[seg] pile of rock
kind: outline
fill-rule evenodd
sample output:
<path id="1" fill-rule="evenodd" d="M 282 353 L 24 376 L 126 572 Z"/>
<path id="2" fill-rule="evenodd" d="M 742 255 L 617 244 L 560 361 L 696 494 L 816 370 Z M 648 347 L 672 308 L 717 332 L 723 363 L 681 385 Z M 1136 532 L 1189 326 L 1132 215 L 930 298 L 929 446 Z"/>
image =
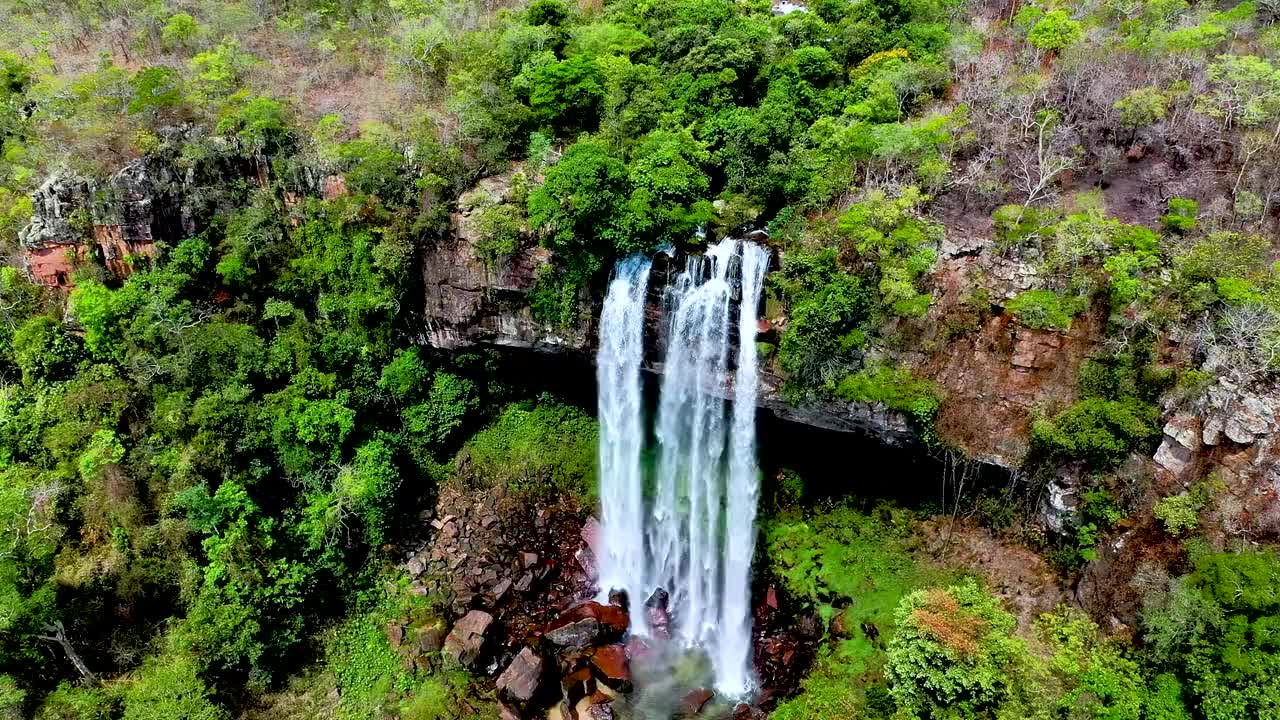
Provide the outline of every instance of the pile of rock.
<path id="1" fill-rule="evenodd" d="M 573 556 L 581 541 L 582 515 L 563 508 L 536 508 L 507 496 L 503 489 L 469 490 L 453 487 L 443 490 L 437 504 L 436 519 L 429 521 L 432 532 L 429 541 L 409 556 L 403 566 L 412 579 L 411 590 L 417 594 L 446 598 L 451 616 L 460 617 L 475 609 L 484 609 L 501 620 L 510 633 L 517 636 L 545 623 L 558 608 L 591 595 L 591 568 L 584 569 Z"/>
<path id="2" fill-rule="evenodd" d="M 544 716 L 549 712 L 558 713 L 560 717 L 584 720 L 606 720 L 614 717 L 612 704 L 617 694 L 631 691 L 630 658 L 627 647 L 622 644 L 629 625 L 629 616 L 625 606 L 588 601 L 572 607 L 550 623 L 519 652 L 498 678 L 496 683 L 504 720 Z"/>

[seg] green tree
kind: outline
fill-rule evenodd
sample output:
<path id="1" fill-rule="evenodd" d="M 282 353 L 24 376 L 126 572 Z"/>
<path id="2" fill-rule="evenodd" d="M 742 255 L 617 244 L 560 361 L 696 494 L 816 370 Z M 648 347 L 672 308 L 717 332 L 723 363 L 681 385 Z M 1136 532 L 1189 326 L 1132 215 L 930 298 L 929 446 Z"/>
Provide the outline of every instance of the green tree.
<path id="1" fill-rule="evenodd" d="M 890 693 L 904 717 L 973 717 L 997 709 L 1016 689 L 1028 659 L 1028 651 L 1024 642 L 1013 635 L 1017 622 L 987 591 L 969 581 L 946 589 L 918 590 L 903 599 L 895 614 L 897 632 L 889 642 L 885 674 L 890 683 Z"/>
<path id="2" fill-rule="evenodd" d="M 13 346 L 14 360 L 22 374 L 24 383 L 32 383 L 39 380 L 59 380 L 74 367 L 81 354 L 80 345 L 58 320 L 46 315 L 39 315 L 27 320 L 13 334 Z"/>
<path id="3" fill-rule="evenodd" d="M 603 73 L 593 59 L 577 55 L 567 59 L 540 65 L 523 75 L 516 81 L 528 87 L 529 105 L 539 118 L 566 133 L 573 130 L 591 130 L 598 124 L 600 109 L 605 93 Z"/>
<path id="4" fill-rule="evenodd" d="M 1159 88 L 1147 86 L 1134 89 L 1114 103 L 1114 107 L 1119 114 L 1121 126 L 1134 131 L 1151 125 L 1164 118 L 1168 110 L 1168 98 Z"/>
<path id="5" fill-rule="evenodd" d="M 599 141 L 584 138 L 567 149 L 559 162 L 547 171 L 544 183 L 529 195 L 528 204 L 530 226 L 540 229 L 544 244 L 558 255 L 576 278 L 586 278 L 604 266 L 617 249 L 631 249 L 629 239 L 617 228 L 626 203 L 627 181 L 626 166 Z"/>
<path id="6" fill-rule="evenodd" d="M 1280 70 L 1267 59 L 1251 55 L 1229 55 L 1221 55 L 1210 64 L 1207 75 L 1212 84 L 1211 90 L 1197 98 L 1196 107 L 1202 112 L 1216 119 L 1227 127 L 1253 128 L 1273 125 L 1280 116 Z"/>
<path id="7" fill-rule="evenodd" d="M 1071 46 L 1080 40 L 1083 34 L 1080 23 L 1072 19 L 1067 11 L 1063 9 L 1056 9 L 1045 13 L 1031 29 L 1026 40 L 1033 46 L 1047 52 L 1056 52 Z"/>

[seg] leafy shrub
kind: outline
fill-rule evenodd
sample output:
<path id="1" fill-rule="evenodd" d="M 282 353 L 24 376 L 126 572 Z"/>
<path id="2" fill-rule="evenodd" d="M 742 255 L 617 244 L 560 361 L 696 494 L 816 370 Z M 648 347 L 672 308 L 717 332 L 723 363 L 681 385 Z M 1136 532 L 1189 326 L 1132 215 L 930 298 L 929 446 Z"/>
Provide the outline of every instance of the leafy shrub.
<path id="1" fill-rule="evenodd" d="M 64 681 L 55 690 L 45 697 L 35 716 L 35 720 L 108 720 L 119 715 L 119 697 L 113 697 L 107 692 L 98 688 L 79 687 Z"/>
<path id="2" fill-rule="evenodd" d="M 1051 230 L 1058 219 L 1058 215 L 1052 210 L 1011 204 L 999 207 L 993 214 L 993 229 L 999 249 L 1005 250 L 1018 246 Z"/>
<path id="3" fill-rule="evenodd" d="M 475 246 L 477 255 L 487 263 L 492 264 L 499 258 L 513 254 L 519 247 L 519 242 L 523 226 L 524 218 L 521 208 L 514 205 L 502 203 L 490 206 L 479 210 L 476 225 L 479 237 Z"/>
<path id="4" fill-rule="evenodd" d="M 941 405 L 940 390 L 934 383 L 916 377 L 907 369 L 875 364 L 847 376 L 836 386 L 836 395 L 845 400 L 881 404 L 892 410 L 905 413 L 912 417 L 925 432 L 927 438 L 932 437 L 932 424 Z"/>
<path id="5" fill-rule="evenodd" d="M 1159 668 L 1176 677 L 1197 716 L 1212 720 L 1247 717 L 1265 717 L 1274 707 L 1274 698 L 1280 696 L 1280 650 L 1274 640 L 1275 629 L 1280 623 L 1280 598 L 1274 590 L 1280 580 L 1280 556 L 1270 549 L 1233 553 L 1200 553 L 1194 560 L 1191 574 L 1174 580 L 1166 587 L 1150 594 L 1144 599 L 1143 624 L 1145 639 Z M 1164 679 L 1165 708 L 1172 704 L 1175 683 Z"/>
<path id="6" fill-rule="evenodd" d="M 1195 530 L 1199 525 L 1199 513 L 1207 502 L 1206 491 L 1202 485 L 1191 490 L 1162 498 L 1154 505 L 1154 515 L 1164 524 L 1165 528 L 1171 535 L 1180 536 Z"/>
<path id="7" fill-rule="evenodd" d="M 999 601 L 971 580 L 945 589 L 917 590 L 903 599 L 895 613 L 897 632 L 889 642 L 885 674 L 890 682 L 890 692 L 899 709 L 908 717 L 972 717 L 995 710 L 1014 692 L 1028 660 L 1028 651 L 1025 643 L 1012 635 L 1017 621 L 999 605 Z"/>
<path id="8" fill-rule="evenodd" d="M 57 319 L 46 315 L 36 315 L 20 325 L 13 335 L 13 348 L 14 360 L 22 374 L 24 383 L 31 383 L 44 379 L 58 379 L 72 368 L 81 355 L 81 347 Z"/>
<path id="9" fill-rule="evenodd" d="M 1083 493 L 1078 514 L 1072 529 L 1074 533 L 1074 555 L 1063 557 L 1059 556 L 1060 562 L 1068 569 L 1077 569 L 1081 563 L 1097 559 L 1097 548 L 1101 534 L 1117 525 L 1124 517 L 1124 513 L 1111 493 L 1103 488 L 1093 488 Z"/>
<path id="10" fill-rule="evenodd" d="M 590 277 L 618 252 L 628 252 L 645 248 L 635 245 L 619 228 L 624 213 L 627 187 L 626 167 L 602 142 L 582 139 L 568 148 L 558 163 L 548 170 L 544 183 L 529 195 L 528 212 L 530 227 L 540 230 L 544 244 L 568 264 L 570 274 L 580 281 Z"/>
<path id="11" fill-rule="evenodd" d="M 1064 717 L 1108 718 L 1114 720 L 1140 720 L 1147 695 L 1147 690 L 1139 666 L 1116 642 L 1103 639 L 1096 625 L 1080 610 L 1065 606 L 1036 618 L 1036 630 L 1051 652 L 1047 662 L 1058 711 Z"/>
<path id="12" fill-rule="evenodd" d="M 169 652 L 162 655 L 150 657 L 145 661 L 134 682 L 126 686 L 124 693 L 124 707 L 123 720 L 221 720 L 228 717 L 227 713 L 212 702 L 210 690 L 199 675 L 199 665 L 195 659 L 182 652 Z"/>
<path id="13" fill-rule="evenodd" d="M 342 503 L 349 505 L 352 512 L 361 520 L 368 544 L 377 548 L 386 538 L 388 508 L 394 508 L 394 494 L 400 482 L 400 476 L 390 447 L 384 440 L 372 440 L 357 449 L 354 463 L 340 472 L 337 483 L 337 493 Z"/>
<path id="14" fill-rule="evenodd" d="M 1084 310 L 1085 300 L 1078 297 L 1065 297 L 1060 293 L 1050 290 L 1029 290 L 1021 293 L 1007 303 L 1005 309 L 1017 318 L 1022 324 L 1035 329 L 1046 329 L 1051 328 L 1065 331 L 1070 329 L 1075 316 Z"/>
<path id="15" fill-rule="evenodd" d="M 419 394 L 421 389 L 426 388 L 431 377 L 430 372 L 417 347 L 397 351 L 394 357 L 383 369 L 378 384 L 379 388 L 398 400 L 404 400 Z"/>
<path id="16" fill-rule="evenodd" d="M 1197 224 L 1197 220 L 1199 205 L 1197 201 L 1190 199 L 1176 197 L 1169 200 L 1166 214 L 1162 216 L 1161 223 L 1167 230 L 1180 233 L 1186 233 L 1194 230 Z"/>
<path id="17" fill-rule="evenodd" d="M 1096 469 L 1108 469 L 1118 466 L 1131 452 L 1149 447 L 1160 436 L 1159 411 L 1153 400 L 1171 383 L 1172 376 L 1166 373 L 1154 373 L 1143 367 L 1133 354 L 1090 359 L 1081 366 L 1079 381 L 1081 398 L 1053 418 L 1038 418 L 1032 422 L 1032 454 L 1042 461 L 1057 462 L 1084 460 Z"/>
<path id="18" fill-rule="evenodd" d="M 1159 437 L 1158 410 L 1153 406 L 1135 399 L 1111 400 L 1096 397 L 1081 399 L 1051 419 L 1041 418 L 1032 423 L 1032 443 L 1053 458 L 1060 460 L 1083 459 L 1100 468 L 1112 468 L 1121 464 L 1131 451 Z"/>
<path id="19" fill-rule="evenodd" d="M 164 44 L 167 48 L 188 48 L 203 30 L 189 13 L 176 13 L 168 19 L 161 31 L 161 37 Z"/>
<path id="20" fill-rule="evenodd" d="M 569 274 L 550 265 L 542 265 L 536 272 L 533 284 L 528 295 L 531 314 L 536 321 L 553 328 L 566 329 L 572 326 L 577 318 L 579 285 L 570 278 Z"/>
<path id="21" fill-rule="evenodd" d="M 597 427 L 593 418 L 578 409 L 544 398 L 536 403 L 518 403 L 507 406 L 494 422 L 468 440 L 457 461 L 459 474 L 473 483 L 489 485 L 504 485 L 513 492 L 546 495 L 555 492 L 589 501 L 596 495 L 595 475 Z"/>
<path id="22" fill-rule="evenodd" d="M 427 399 L 406 409 L 403 414 L 405 430 L 413 442 L 422 444 L 431 449 L 443 449 L 467 420 L 480 406 L 475 385 L 472 381 L 442 370 L 436 370 Z"/>
<path id="23" fill-rule="evenodd" d="M 1114 108 L 1119 114 L 1121 126 L 1133 130 L 1151 125 L 1165 117 L 1168 109 L 1168 100 L 1165 94 L 1156 87 L 1140 87 L 1131 91 L 1122 98 L 1114 103 Z"/>
<path id="24" fill-rule="evenodd" d="M 928 311 L 932 298 L 930 294 L 922 292 L 918 286 L 920 280 L 933 266 L 936 260 L 936 246 L 941 238 L 942 226 L 918 216 L 919 207 L 927 198 L 914 187 L 906 187 L 894 198 L 881 191 L 873 191 L 862 201 L 851 206 L 838 220 L 838 230 L 852 242 L 861 260 L 875 280 L 881 303 L 892 313 L 907 317 L 921 317 Z"/>
<path id="25" fill-rule="evenodd" d="M 850 364 L 865 341 L 863 326 L 869 315 L 872 297 L 859 278 L 845 273 L 837 267 L 835 250 L 827 249 L 813 254 L 789 253 L 781 273 L 771 279 L 789 305 L 788 325 L 779 345 L 779 361 L 793 390 L 808 390 L 825 387 L 842 368 Z"/>
<path id="26" fill-rule="evenodd" d="M 1026 40 L 1033 46 L 1044 51 L 1059 51 L 1079 41 L 1083 35 L 1082 27 L 1079 23 L 1072 19 L 1066 10 L 1056 9 L 1045 13 L 1031 29 Z"/>

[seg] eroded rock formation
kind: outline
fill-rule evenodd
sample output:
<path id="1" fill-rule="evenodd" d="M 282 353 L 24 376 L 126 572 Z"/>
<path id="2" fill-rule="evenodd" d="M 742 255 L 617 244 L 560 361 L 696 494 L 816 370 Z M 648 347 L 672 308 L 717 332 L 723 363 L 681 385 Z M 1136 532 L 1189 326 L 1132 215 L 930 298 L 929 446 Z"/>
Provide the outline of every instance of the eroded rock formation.
<path id="1" fill-rule="evenodd" d="M 54 174 L 32 194 L 33 219 L 19 235 L 28 269 L 34 279 L 48 286 L 68 287 L 72 269 L 91 252 L 96 253 L 110 272 L 122 277 L 131 272 L 133 260 L 154 257 L 156 241 L 173 241 L 195 232 L 194 219 L 183 210 L 188 205 L 182 200 L 191 180 L 168 163 L 143 159 L 130 163 L 104 181 L 94 181 L 64 170 Z"/>

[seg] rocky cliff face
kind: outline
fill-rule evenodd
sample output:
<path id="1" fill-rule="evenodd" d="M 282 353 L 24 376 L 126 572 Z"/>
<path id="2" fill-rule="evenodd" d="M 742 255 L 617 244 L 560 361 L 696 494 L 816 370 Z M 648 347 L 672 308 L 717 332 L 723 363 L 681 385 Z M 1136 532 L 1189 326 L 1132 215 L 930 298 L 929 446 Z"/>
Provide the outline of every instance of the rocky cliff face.
<path id="1" fill-rule="evenodd" d="M 120 276 L 129 274 L 131 258 L 154 256 L 156 241 L 174 241 L 195 232 L 195 222 L 184 199 L 190 192 L 192 177 L 168 163 L 145 158 L 130 163 L 104 181 L 95 181 L 64 170 L 54 174 L 33 193 L 33 219 L 19 234 L 29 271 L 36 280 L 50 286 L 65 287 L 77 261 L 84 259 L 89 252 L 97 253 L 108 270 Z"/>
<path id="2" fill-rule="evenodd" d="M 1026 452 L 1029 421 L 1037 409 L 1051 410 L 1073 401 L 1080 362 L 1100 348 L 1104 318 L 1079 317 L 1069 332 L 1027 329 L 1001 311 L 1004 302 L 1036 284 L 1034 266 L 997 251 L 983 228 L 948 232 L 932 277 L 934 303 L 927 318 L 897 330 L 913 338 L 912 349 L 883 352 L 893 361 L 937 382 L 946 397 L 938 419 L 939 434 L 974 458 L 1003 467 L 1016 467 Z M 256 179 L 251 168 L 214 167 L 182 170 L 164 159 L 144 158 L 129 164 L 105 180 L 95 181 L 64 171 L 52 175 L 33 195 L 34 216 L 20 236 L 29 273 L 46 285 L 67 287 L 73 266 L 93 254 L 118 276 L 130 272 L 132 258 L 152 256 L 157 242 L 175 242 L 197 231 L 219 204 L 230 176 Z M 513 200 L 513 170 L 484 180 L 462 197 L 452 218 L 453 232 L 423 254 L 422 342 L 447 350 L 484 345 L 593 356 L 598 309 L 586 294 L 578 297 L 580 312 L 570 328 L 538 322 L 530 308 L 530 295 L 539 271 L 553 259 L 547 251 L 528 239 L 511 255 L 486 263 L 475 250 L 479 234 L 472 208 Z M 1193 408 L 1170 409 L 1163 442 L 1153 462 L 1169 489 L 1214 472 L 1233 492 L 1239 507 L 1232 519 L 1272 533 L 1280 526 L 1280 392 L 1254 383 L 1223 380 Z M 830 430 L 865 433 L 893 446 L 920 442 L 909 418 L 880 406 L 834 400 L 810 400 L 796 405 L 783 396 L 781 378 L 765 364 L 762 368 L 760 404 L 782 419 Z M 315 171 L 298 180 L 301 186 L 292 194 L 340 195 L 345 191 L 341 178 Z M 660 326 L 660 291 L 651 293 L 650 324 Z M 1070 509 L 1070 482 L 1064 482 L 1059 495 L 1064 512 Z M 662 372 L 656 347 L 646 362 L 650 372 Z M 769 318 L 768 333 L 785 328 L 786 317 Z M 655 265 L 654 286 L 660 285 L 668 260 Z M 951 332 L 959 317 L 963 331 Z"/>
<path id="3" fill-rule="evenodd" d="M 1079 363 L 1095 349 L 1102 328 L 1095 318 L 1078 322 L 1069 333 L 1024 328 L 998 312 L 998 304 L 1033 286 L 1035 275 L 1032 267 L 998 254 L 982 236 L 944 243 L 935 281 L 935 308 L 921 326 L 902 330 L 924 336 L 927 350 L 884 352 L 896 362 L 938 382 L 946 395 L 939 426 L 945 438 L 981 461 L 1015 468 L 1026 451 L 1027 432 L 1034 407 L 1072 400 Z M 580 298 L 580 320 L 574 328 L 560 329 L 536 323 L 529 310 L 529 292 L 538 268 L 552 260 L 547 252 L 528 241 L 513 255 L 489 267 L 475 253 L 478 235 L 469 212 L 457 212 L 452 217 L 453 234 L 423 258 L 425 342 L 444 349 L 486 345 L 591 355 L 594 351 L 597 308 L 588 297 Z M 781 378 L 766 365 L 762 367 L 760 404 L 781 418 L 829 430 L 869 434 L 890 445 L 909 445 L 921 442 L 907 416 L 876 404 L 816 399 L 793 404 L 783 395 Z M 949 313 L 969 300 L 975 288 L 983 289 L 997 309 L 986 308 L 976 329 L 955 338 L 944 337 Z M 509 198 L 511 173 L 482 181 L 473 192 L 494 203 Z M 647 337 L 660 338 L 661 291 L 650 291 Z M 673 261 L 661 256 L 655 260 L 651 287 L 660 288 Z M 652 348 L 645 363 L 649 370 L 661 373 L 659 348 Z M 769 330 L 785 328 L 785 316 L 769 319 Z M 462 208 L 478 204 L 464 196 Z"/>
<path id="4" fill-rule="evenodd" d="M 530 307 L 529 296 L 539 269 L 550 262 L 550 253 L 535 244 L 525 243 L 513 254 L 488 263 L 476 252 L 478 234 L 473 210 L 455 212 L 451 217 L 452 233 L 425 253 L 422 268 L 422 279 L 425 293 L 423 311 L 425 341 L 432 346 L 450 350 L 479 344 L 553 351 L 584 351 L 591 346 L 593 313 L 580 313 L 575 324 L 566 328 L 537 322 Z M 488 178 L 460 198 L 459 206 L 467 209 L 510 199 L 513 170 L 504 175 Z M 579 299 L 581 305 L 587 302 L 585 295 Z"/>

